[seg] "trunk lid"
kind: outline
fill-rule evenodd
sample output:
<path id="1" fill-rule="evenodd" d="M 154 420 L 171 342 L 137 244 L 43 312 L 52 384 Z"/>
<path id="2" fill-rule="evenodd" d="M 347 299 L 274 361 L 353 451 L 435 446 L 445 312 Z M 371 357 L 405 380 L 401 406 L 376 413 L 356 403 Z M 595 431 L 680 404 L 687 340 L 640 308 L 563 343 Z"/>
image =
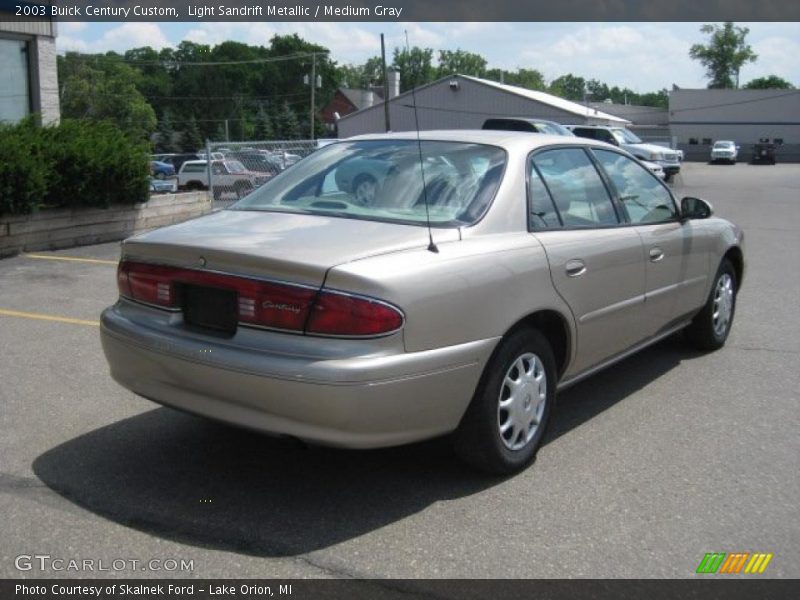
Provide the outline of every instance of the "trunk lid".
<path id="1" fill-rule="evenodd" d="M 322 285 L 328 268 L 371 256 L 428 246 L 428 230 L 424 227 L 325 216 L 254 211 L 225 210 L 202 217 L 135 236 L 125 241 L 122 247 L 122 258 L 249 276 L 260 277 L 317 286 Z M 459 240 L 457 229 L 434 229 L 436 243 Z"/>

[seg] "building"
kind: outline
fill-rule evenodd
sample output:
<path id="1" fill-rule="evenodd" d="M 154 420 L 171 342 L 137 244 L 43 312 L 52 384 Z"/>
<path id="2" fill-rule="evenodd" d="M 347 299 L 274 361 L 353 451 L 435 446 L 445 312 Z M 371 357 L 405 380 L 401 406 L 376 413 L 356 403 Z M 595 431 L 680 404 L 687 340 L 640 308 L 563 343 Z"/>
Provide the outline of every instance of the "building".
<path id="1" fill-rule="evenodd" d="M 23 20 L 13 14 L 13 5 L 5 0 L 0 0 L 0 82 L 0 122 L 17 122 L 31 113 L 39 113 L 44 124 L 57 123 L 60 117 L 56 54 L 56 23 L 48 18 L 33 19 L 29 17 Z"/>
<path id="2" fill-rule="evenodd" d="M 333 97 L 323 108 L 321 112 L 323 121 L 333 129 L 337 120 L 342 117 L 362 109 L 371 107 L 376 102 L 382 102 L 383 98 L 383 87 L 373 87 L 369 89 L 360 89 L 341 87 L 336 90 Z"/>
<path id="3" fill-rule="evenodd" d="M 390 91 L 389 107 L 391 130 L 396 131 L 411 131 L 416 129 L 418 119 L 420 130 L 443 129 L 479 129 L 487 118 L 502 116 L 520 116 L 546 119 L 566 124 L 628 125 L 629 121 L 596 108 L 592 108 L 549 94 L 465 75 L 454 75 L 445 77 L 416 89 L 413 95 L 410 91 L 393 97 Z M 342 117 L 338 122 L 339 137 L 349 137 L 355 135 L 385 131 L 384 103 L 380 102 Z"/>
<path id="4" fill-rule="evenodd" d="M 740 157 L 749 155 L 752 150 L 752 145 L 766 139 L 780 145 L 777 152 L 778 160 L 800 160 L 800 90 L 698 89 L 680 89 L 669 92 L 670 129 L 688 158 L 708 159 L 710 145 L 717 140 L 731 140 L 740 145 Z"/>

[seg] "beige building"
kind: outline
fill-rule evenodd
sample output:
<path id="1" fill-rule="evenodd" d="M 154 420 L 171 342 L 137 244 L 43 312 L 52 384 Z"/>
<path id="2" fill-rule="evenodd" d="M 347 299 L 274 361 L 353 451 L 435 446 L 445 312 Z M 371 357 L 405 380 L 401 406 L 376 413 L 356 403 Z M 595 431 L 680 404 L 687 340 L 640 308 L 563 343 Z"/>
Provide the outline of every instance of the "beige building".
<path id="1" fill-rule="evenodd" d="M 707 160 L 710 144 L 718 140 L 731 140 L 740 145 L 740 156 L 745 157 L 751 153 L 753 144 L 765 139 L 778 145 L 777 160 L 800 161 L 800 90 L 700 89 L 679 89 L 669 92 L 669 118 L 671 134 L 676 137 L 679 147 L 683 148 L 689 159 Z"/>
<path id="2" fill-rule="evenodd" d="M 627 119 L 609 114 L 599 108 L 589 107 L 547 93 L 499 83 L 494 81 L 463 75 L 453 75 L 416 88 L 413 97 L 410 91 L 390 98 L 389 105 L 391 129 L 395 131 L 414 131 L 418 121 L 420 130 L 447 129 L 479 129 L 487 118 L 502 116 L 539 118 L 566 124 L 626 125 L 630 123 Z M 339 138 L 368 133 L 384 132 L 385 128 L 384 102 L 380 101 L 371 106 L 344 116 L 338 122 Z"/>
<path id="3" fill-rule="evenodd" d="M 0 93 L 0 122 L 17 122 L 31 113 L 39 113 L 44 124 L 59 122 L 60 116 L 55 38 L 56 38 L 56 23 L 47 18 L 32 20 L 22 20 L 10 13 L 0 11 Z"/>

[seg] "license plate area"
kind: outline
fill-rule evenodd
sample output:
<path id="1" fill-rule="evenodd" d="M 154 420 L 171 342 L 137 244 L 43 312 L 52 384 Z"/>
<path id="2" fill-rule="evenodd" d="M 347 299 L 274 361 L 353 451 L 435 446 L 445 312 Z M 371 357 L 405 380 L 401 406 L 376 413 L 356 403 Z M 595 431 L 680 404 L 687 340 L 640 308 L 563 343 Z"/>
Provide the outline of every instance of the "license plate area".
<path id="1" fill-rule="evenodd" d="M 231 336 L 235 334 L 238 321 L 237 293 L 233 290 L 188 284 L 183 284 L 182 289 L 184 323 L 189 328 L 225 336 Z"/>

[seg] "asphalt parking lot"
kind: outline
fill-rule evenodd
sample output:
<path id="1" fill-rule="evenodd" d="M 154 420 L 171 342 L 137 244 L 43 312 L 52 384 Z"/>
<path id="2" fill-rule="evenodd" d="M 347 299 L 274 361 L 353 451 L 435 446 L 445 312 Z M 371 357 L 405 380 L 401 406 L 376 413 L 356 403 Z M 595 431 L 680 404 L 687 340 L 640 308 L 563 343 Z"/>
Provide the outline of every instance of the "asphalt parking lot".
<path id="1" fill-rule="evenodd" d="M 691 577 L 706 552 L 773 552 L 765 577 L 800 577 L 800 413 L 798 406 L 800 383 L 800 164 L 717 166 L 688 162 L 673 186 L 678 194 L 710 199 L 719 215 L 732 219 L 745 228 L 747 269 L 731 337 L 723 350 L 705 355 L 688 350 L 676 336 L 561 394 L 548 437 L 533 467 L 510 479 L 485 478 L 460 465 L 444 440 L 387 450 L 359 452 L 306 447 L 245 432 L 159 407 L 122 389 L 110 379 L 98 338 L 99 311 L 116 300 L 115 270 L 117 243 L 20 256 L 0 261 L 0 577 L 118 576 L 123 577 L 496 577 L 509 578 L 580 577 Z M 193 571 L 144 571 L 139 567 L 99 573 L 15 568 L 15 557 L 22 554 L 68 559 L 193 561 Z"/>

